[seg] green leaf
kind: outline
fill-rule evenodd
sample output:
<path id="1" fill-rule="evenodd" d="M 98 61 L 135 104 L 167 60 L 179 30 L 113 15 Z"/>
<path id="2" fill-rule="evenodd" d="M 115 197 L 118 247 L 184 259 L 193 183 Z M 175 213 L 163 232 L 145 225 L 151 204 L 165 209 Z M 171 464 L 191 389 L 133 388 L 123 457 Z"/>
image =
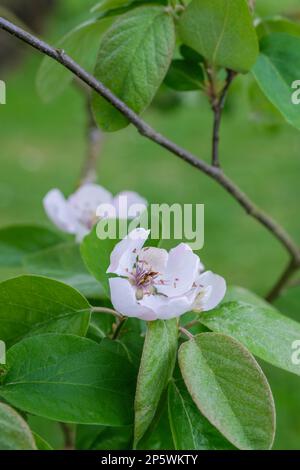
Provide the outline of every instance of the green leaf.
<path id="1" fill-rule="evenodd" d="M 101 284 L 94 279 L 88 272 L 82 260 L 78 244 L 74 243 L 64 243 L 41 251 L 29 256 L 25 257 L 24 262 L 24 266 L 27 272 L 43 276 L 50 277 L 65 283 L 78 290 L 86 297 L 95 299 L 102 298 L 104 294 Z"/>
<path id="2" fill-rule="evenodd" d="M 157 321 L 149 322 L 144 345 L 138 377 L 135 401 L 135 445 L 142 438 L 148 428 L 154 417 L 163 392 L 165 390 L 173 372 L 176 358 L 178 335 L 177 319 L 165 321 Z"/>
<path id="3" fill-rule="evenodd" d="M 270 305 L 270 304 L 260 297 L 254 293 L 242 287 L 238 286 L 228 286 L 225 297 L 224 298 L 221 304 L 221 305 L 229 302 L 240 301 L 261 307 L 271 306 Z M 203 316 L 201 313 L 201 317 Z"/>
<path id="4" fill-rule="evenodd" d="M 262 125 L 270 127 L 275 127 L 281 125 L 285 122 L 283 116 L 273 104 L 268 100 L 255 81 L 250 83 L 248 92 L 250 109 L 251 117 L 254 121 Z"/>
<path id="5" fill-rule="evenodd" d="M 129 450 L 132 446 L 132 438 L 133 430 L 132 426 L 113 427 L 81 425 L 77 426 L 76 439 L 76 449 L 85 450 Z"/>
<path id="6" fill-rule="evenodd" d="M 180 47 L 180 53 L 183 58 L 190 62 L 197 63 L 197 64 L 205 62 L 204 61 L 204 57 L 198 53 L 193 49 L 186 45 L 182 44 Z"/>
<path id="7" fill-rule="evenodd" d="M 179 33 L 184 44 L 189 46 L 203 56 L 210 64 L 230 69 L 235 71 L 244 73 L 249 71 L 255 62 L 258 54 L 258 42 L 251 14 L 245 0 L 192 0 L 180 18 L 179 23 Z"/>
<path id="8" fill-rule="evenodd" d="M 168 412 L 168 404 L 166 399 L 164 399 L 163 402 L 157 410 L 156 414 L 150 426 L 147 431 L 143 437 L 139 442 L 137 448 L 139 450 L 175 450 L 169 421 Z"/>
<path id="9" fill-rule="evenodd" d="M 53 450 L 53 449 L 48 442 L 47 442 L 39 435 L 34 432 L 32 433 L 36 444 L 37 449 L 39 450 L 46 451 Z"/>
<path id="10" fill-rule="evenodd" d="M 173 381 L 169 384 L 168 393 L 168 400 L 169 414 L 172 432 L 176 450 L 225 450 L 234 448 L 209 422 L 200 412 L 186 389 L 183 380 Z"/>
<path id="11" fill-rule="evenodd" d="M 89 272 L 100 282 L 107 297 L 110 298 L 109 282 L 108 281 L 109 278 L 106 272 L 110 264 L 110 255 L 115 245 L 120 241 L 119 238 L 114 239 L 110 238 L 103 240 L 99 239 L 97 235 L 97 227 L 94 228 L 84 239 L 80 247 L 83 260 Z"/>
<path id="12" fill-rule="evenodd" d="M 114 426 L 131 424 L 133 420 L 133 404 L 134 386 L 136 378 L 134 370 L 125 355 L 120 353 L 118 344 L 110 340 L 103 340 L 100 345 L 88 339 L 70 335 L 48 334 L 25 339 L 11 348 L 7 354 L 8 373 L 4 376 L 0 391 L 0 395 L 13 405 L 27 412 L 57 421 Z"/>
<path id="13" fill-rule="evenodd" d="M 0 403 L 0 426 L 1 430 L 0 437 L 0 450 L 35 450 L 36 448 L 35 441 L 30 429 L 27 424 L 21 416 L 13 409 L 9 406 L 3 403 Z"/>
<path id="14" fill-rule="evenodd" d="M 103 13 L 109 10 L 111 10 L 131 5 L 136 0 L 102 0 L 102 1 L 96 4 L 91 10 L 92 13 Z"/>
<path id="15" fill-rule="evenodd" d="M 230 335 L 240 341 L 255 355 L 276 366 L 294 373 L 300 376 L 300 366 L 292 363 L 293 342 L 300 339 L 300 324 L 280 314 L 276 309 L 266 302 L 253 294 L 244 290 L 240 301 L 240 296 L 236 295 L 235 300 L 223 303 L 220 307 L 209 312 L 203 312 L 199 317 L 200 321 L 206 326 L 214 331 Z"/>
<path id="16" fill-rule="evenodd" d="M 249 352 L 242 345 L 233 338 L 222 334 L 210 333 L 203 333 L 182 344 L 179 351 L 179 364 L 186 385 L 195 403 L 203 415 L 234 445 L 242 450 L 265 449 L 271 448 L 273 442 L 275 429 L 275 412 L 272 394 L 267 381 L 261 369 Z"/>
<path id="17" fill-rule="evenodd" d="M 42 277 L 28 275 L 24 275 L 0 283 L 0 339 L 6 342 L 8 347 L 19 341 L 24 337 L 51 332 L 77 334 L 75 335 L 85 336 L 88 326 L 90 317 L 90 307 L 88 302 L 79 292 L 68 286 L 60 282 Z"/>
<path id="18" fill-rule="evenodd" d="M 293 36 L 281 33 L 275 33 L 263 38 L 260 43 L 260 54 L 256 63 L 252 70 L 252 72 L 258 84 L 265 95 L 281 113 L 290 124 L 300 129 L 300 117 L 299 106 L 292 103 L 292 96 L 295 90 L 292 87 L 293 82 L 300 78 L 300 57 L 299 53 L 300 45 L 300 37 Z"/>
<path id="19" fill-rule="evenodd" d="M 109 335 L 112 331 L 112 327 L 115 320 L 114 316 L 110 314 L 104 314 L 95 312 L 91 314 L 91 318 L 88 331 L 86 337 L 95 341 L 100 342 L 104 338 Z"/>
<path id="20" fill-rule="evenodd" d="M 186 91 L 199 90 L 203 85 L 204 75 L 201 66 L 195 63 L 184 60 L 177 59 L 172 61 L 170 68 L 166 76 L 165 80 L 165 84 L 171 88 L 177 91 Z"/>
<path id="21" fill-rule="evenodd" d="M 57 43 L 56 47 L 63 50 L 85 69 L 91 73 L 95 64 L 101 37 L 103 33 L 111 23 L 111 20 L 96 21 L 92 20 L 82 24 L 71 31 L 66 35 Z M 60 64 L 48 57 L 45 57 L 38 72 L 37 81 L 37 86 L 39 94 L 45 102 L 49 102 L 58 97 L 67 87 L 73 80 L 73 74 Z"/>
<path id="22" fill-rule="evenodd" d="M 141 113 L 149 106 L 164 78 L 170 65 L 175 45 L 175 28 L 173 18 L 162 6 L 148 6 L 137 8 L 120 17 L 104 35 L 101 42 L 95 72 L 95 76 L 119 98 L 137 113 Z M 98 124 L 104 131 L 116 131 L 128 125 L 128 120 L 108 102 L 94 92 L 93 103 L 94 113 Z"/>
<path id="23" fill-rule="evenodd" d="M 26 225 L 15 225 L 0 229 L 0 263 L 1 267 L 21 267 L 23 262 L 23 256 L 34 253 L 62 242 L 61 236 L 43 227 Z"/>
<path id="24" fill-rule="evenodd" d="M 276 299 L 274 303 L 275 307 L 285 315 L 295 320 L 299 320 L 300 302 L 300 285 L 296 285 L 288 288 Z"/>
<path id="25" fill-rule="evenodd" d="M 256 28 L 259 39 L 260 39 L 264 36 L 274 33 L 286 33 L 297 36 L 300 36 L 300 23 L 294 22 L 289 19 L 279 15 L 275 15 L 277 16 L 261 19 Z"/>

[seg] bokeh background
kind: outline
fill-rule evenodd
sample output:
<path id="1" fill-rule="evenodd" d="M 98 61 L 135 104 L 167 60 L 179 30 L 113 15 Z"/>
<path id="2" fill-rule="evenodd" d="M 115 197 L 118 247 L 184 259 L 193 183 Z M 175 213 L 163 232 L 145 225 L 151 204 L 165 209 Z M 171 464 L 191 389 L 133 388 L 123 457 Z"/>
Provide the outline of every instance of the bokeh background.
<path id="1" fill-rule="evenodd" d="M 42 56 L 2 32 L 0 36 L 0 78 L 7 82 L 7 104 L 0 107 L 0 226 L 18 223 L 49 224 L 42 208 L 42 198 L 49 189 L 57 187 L 69 194 L 77 184 L 86 148 L 84 100 L 76 88 L 70 86 L 64 94 L 51 104 L 44 104 L 36 92 L 36 76 Z M 242 285 L 264 295 L 283 270 L 288 258 L 283 249 L 266 230 L 246 215 L 237 204 L 215 182 L 157 146 L 141 138 L 134 128 L 130 127 L 115 134 L 107 134 L 104 138 L 98 166 L 99 182 L 115 193 L 124 189 L 134 189 L 152 202 L 205 203 L 205 245 L 200 254 L 205 264 L 225 277 L 230 284 Z M 237 80 L 229 97 L 224 118 L 221 137 L 221 159 L 224 170 L 263 208 L 278 219 L 300 243 L 300 222 L 298 202 L 300 195 L 300 132 L 281 122 L 267 120 L 256 112 L 249 96 L 250 79 L 243 77 Z M 193 93 L 187 93 L 180 98 L 162 93 L 144 117 L 153 126 L 179 144 L 208 160 L 210 155 L 212 115 L 205 99 Z M 0 6 L 12 6 L 24 22 L 52 43 L 88 16 L 89 7 L 97 0 L 24 0 L 0 0 Z M 300 378 L 263 364 L 277 402 L 278 428 L 275 449 L 300 449 Z M 262 15 L 300 12 L 299 0 L 257 0 L 257 12 Z M 294 289 L 277 303 L 284 314 L 300 319 L 300 290 Z M 0 279 L 15 274 L 0 268 Z M 58 436 L 54 433 L 50 439 L 55 446 L 59 446 Z M 38 421 L 36 426 L 44 426 L 49 433 L 49 424 Z"/>

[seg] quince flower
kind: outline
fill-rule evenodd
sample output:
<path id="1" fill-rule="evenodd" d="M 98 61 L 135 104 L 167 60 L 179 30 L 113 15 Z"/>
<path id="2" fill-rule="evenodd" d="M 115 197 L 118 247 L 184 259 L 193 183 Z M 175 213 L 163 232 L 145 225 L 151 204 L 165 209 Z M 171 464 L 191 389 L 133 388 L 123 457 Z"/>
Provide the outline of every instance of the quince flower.
<path id="1" fill-rule="evenodd" d="M 76 235 L 76 240 L 79 242 L 87 235 L 98 221 L 97 210 L 101 204 L 107 204 L 112 206 L 117 217 L 125 205 L 131 215 L 130 207 L 137 204 L 141 207 L 147 208 L 147 201 L 135 192 L 125 191 L 118 194 L 114 197 L 109 191 L 99 185 L 93 184 L 85 184 L 70 196 L 66 199 L 60 190 L 54 188 L 48 192 L 43 201 L 44 208 L 50 220 L 61 230 L 67 233 Z M 128 218 L 133 218 L 133 216 L 128 214 Z M 125 200 L 128 204 L 123 204 Z"/>
<path id="2" fill-rule="evenodd" d="M 115 246 L 111 254 L 109 267 L 106 273 L 113 273 L 118 275 L 109 279 L 111 295 L 111 300 L 115 310 L 128 317 L 135 317 L 149 321 L 160 319 L 168 319 L 177 317 L 189 311 L 194 310 L 201 312 L 213 309 L 220 303 L 226 293 L 226 283 L 222 277 L 209 271 L 204 272 L 204 267 L 197 256 L 186 243 L 182 243 L 168 252 L 164 249 L 153 247 L 143 247 L 151 231 L 139 228 L 134 230 Z"/>

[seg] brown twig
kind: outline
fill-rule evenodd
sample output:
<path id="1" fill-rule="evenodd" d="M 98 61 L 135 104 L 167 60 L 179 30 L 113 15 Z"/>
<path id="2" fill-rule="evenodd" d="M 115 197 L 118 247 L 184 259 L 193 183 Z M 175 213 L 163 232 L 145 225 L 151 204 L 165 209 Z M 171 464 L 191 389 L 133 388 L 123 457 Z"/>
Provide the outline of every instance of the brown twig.
<path id="1" fill-rule="evenodd" d="M 293 264 L 299 268 L 300 264 L 300 252 L 299 248 L 286 231 L 269 216 L 261 210 L 246 196 L 244 192 L 217 167 L 210 165 L 203 160 L 199 159 L 191 153 L 177 145 L 156 131 L 151 127 L 123 102 L 117 97 L 99 81 L 94 77 L 83 69 L 70 57 L 62 50 L 55 49 L 48 44 L 1 17 L 0 18 L 0 28 L 17 37 L 29 45 L 52 58 L 64 66 L 96 92 L 104 98 L 123 114 L 137 129 L 139 133 L 177 156 L 181 159 L 209 176 L 217 182 L 244 208 L 246 212 L 268 229 L 286 249 L 290 255 Z"/>
<path id="2" fill-rule="evenodd" d="M 86 104 L 86 114 L 87 118 L 86 125 L 86 140 L 87 144 L 86 153 L 78 185 L 79 187 L 85 184 L 96 183 L 97 179 L 97 165 L 103 139 L 103 134 L 96 124 L 91 105 L 91 91 L 89 87 L 79 79 L 76 76 L 73 83 L 83 96 Z"/>
<path id="3" fill-rule="evenodd" d="M 251 11 L 252 12 L 254 12 L 255 8 L 256 0 L 248 0 L 248 4 Z"/>
<path id="4" fill-rule="evenodd" d="M 118 339 L 120 335 L 121 331 L 124 326 L 127 319 L 127 317 L 124 317 L 124 316 L 120 318 L 117 325 L 112 337 L 113 340 Z"/>
<path id="5" fill-rule="evenodd" d="M 68 424 L 61 422 L 60 424 L 62 431 L 64 435 L 64 450 L 73 450 L 74 448 L 74 432 Z"/>
<path id="6" fill-rule="evenodd" d="M 236 73 L 230 70 L 227 70 L 227 76 L 224 87 L 219 95 L 213 90 L 211 100 L 211 104 L 214 117 L 213 129 L 212 144 L 212 165 L 216 167 L 220 167 L 219 156 L 219 150 L 220 130 L 222 115 L 226 100 L 228 91 L 233 80 L 236 75 Z M 212 81 L 211 85 L 212 89 L 214 88 L 214 84 Z"/>
<path id="7" fill-rule="evenodd" d="M 86 156 L 82 170 L 80 181 L 80 185 L 91 183 L 95 183 L 97 180 L 97 163 L 100 152 L 103 139 L 103 135 L 102 131 L 98 128 L 95 122 L 94 117 L 91 110 L 91 105 L 90 100 L 87 100 L 86 106 L 87 110 L 87 127 L 86 131 L 87 149 Z"/>
<path id="8" fill-rule="evenodd" d="M 289 280 L 294 273 L 298 270 L 299 266 L 300 265 L 296 264 L 294 260 L 292 259 L 288 264 L 286 268 L 275 285 L 271 290 L 267 296 L 266 298 L 269 302 L 273 302 L 281 293 L 283 289 L 288 283 Z"/>

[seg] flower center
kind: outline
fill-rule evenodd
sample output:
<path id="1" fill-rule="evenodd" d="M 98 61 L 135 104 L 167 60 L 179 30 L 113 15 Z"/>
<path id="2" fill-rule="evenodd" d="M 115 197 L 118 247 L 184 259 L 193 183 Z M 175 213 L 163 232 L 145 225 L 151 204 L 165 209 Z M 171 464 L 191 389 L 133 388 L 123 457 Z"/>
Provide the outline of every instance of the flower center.
<path id="1" fill-rule="evenodd" d="M 155 284 L 156 284 L 156 280 L 160 273 L 155 271 L 144 261 L 137 259 L 136 263 L 129 277 L 129 281 L 136 287 L 136 299 L 141 301 L 144 295 L 152 295 L 156 293 L 156 289 Z"/>

